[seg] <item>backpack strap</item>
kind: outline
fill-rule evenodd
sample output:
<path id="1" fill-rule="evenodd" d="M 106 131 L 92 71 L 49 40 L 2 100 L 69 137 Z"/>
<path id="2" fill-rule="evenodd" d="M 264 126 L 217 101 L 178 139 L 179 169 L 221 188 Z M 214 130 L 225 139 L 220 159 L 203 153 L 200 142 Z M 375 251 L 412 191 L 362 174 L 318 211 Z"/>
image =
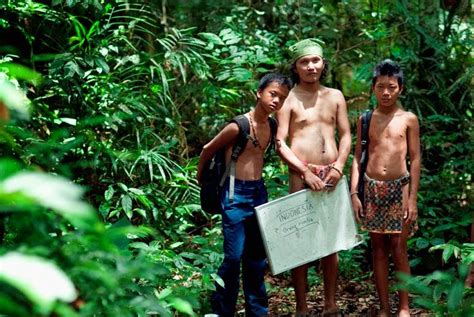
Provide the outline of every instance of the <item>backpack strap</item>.
<path id="1" fill-rule="evenodd" d="M 360 160 L 361 164 L 361 169 L 359 173 L 364 174 L 366 170 L 368 161 L 368 153 L 369 137 L 369 133 L 370 123 L 373 111 L 374 110 L 368 110 L 363 113 L 362 118 L 361 144 L 362 149 L 361 150 L 362 155 Z"/>
<path id="2" fill-rule="evenodd" d="M 246 146 L 247 142 L 250 137 L 250 127 L 249 120 L 243 115 L 239 115 L 235 117 L 229 122 L 234 122 L 238 125 L 239 129 L 239 133 L 237 138 L 232 149 L 231 159 L 230 164 L 228 164 L 225 172 L 222 177 L 220 183 L 222 187 L 228 175 L 230 177 L 229 188 L 229 200 L 232 201 L 234 197 L 235 180 L 236 168 L 236 162 L 240 154 L 242 153 Z"/>
<path id="3" fill-rule="evenodd" d="M 271 137 L 269 147 L 270 149 L 274 149 L 276 148 L 275 145 L 276 131 L 277 133 L 278 124 L 276 120 L 272 117 L 268 117 L 271 133 Z"/>

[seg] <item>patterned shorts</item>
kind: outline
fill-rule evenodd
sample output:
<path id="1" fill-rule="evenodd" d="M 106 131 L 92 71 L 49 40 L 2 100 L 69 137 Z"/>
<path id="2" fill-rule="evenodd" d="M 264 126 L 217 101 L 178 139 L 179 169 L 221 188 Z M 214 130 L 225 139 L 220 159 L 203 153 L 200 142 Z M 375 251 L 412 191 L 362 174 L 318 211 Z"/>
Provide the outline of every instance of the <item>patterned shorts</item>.
<path id="1" fill-rule="evenodd" d="M 409 172 L 407 174 L 395 180 L 383 181 L 376 180 L 364 175 L 365 181 L 365 200 L 364 205 L 365 217 L 361 218 L 362 225 L 362 229 L 370 232 L 391 234 L 389 233 L 401 233 L 403 228 L 403 186 L 408 184 L 410 179 Z M 412 222 L 409 226 L 409 231 L 408 235 L 411 237 L 418 228 L 416 222 Z"/>

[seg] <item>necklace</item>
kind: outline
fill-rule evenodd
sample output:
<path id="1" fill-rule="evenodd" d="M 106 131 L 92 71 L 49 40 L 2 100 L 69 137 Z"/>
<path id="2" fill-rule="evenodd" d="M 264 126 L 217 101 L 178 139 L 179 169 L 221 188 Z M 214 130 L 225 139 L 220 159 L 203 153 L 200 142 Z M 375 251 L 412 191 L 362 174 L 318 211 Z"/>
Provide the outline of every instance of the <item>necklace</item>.
<path id="1" fill-rule="evenodd" d="M 252 113 L 249 113 L 249 119 L 252 133 L 254 136 L 249 135 L 250 139 L 251 139 L 254 146 L 255 147 L 259 147 L 262 151 L 263 149 L 258 139 L 255 129 L 252 117 Z"/>

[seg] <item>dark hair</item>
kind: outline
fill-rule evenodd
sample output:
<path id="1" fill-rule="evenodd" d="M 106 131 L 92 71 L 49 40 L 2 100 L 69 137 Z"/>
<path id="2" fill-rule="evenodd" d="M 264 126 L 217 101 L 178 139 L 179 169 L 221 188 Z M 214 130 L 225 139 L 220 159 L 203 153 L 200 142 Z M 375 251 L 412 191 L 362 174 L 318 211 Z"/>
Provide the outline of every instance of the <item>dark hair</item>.
<path id="1" fill-rule="evenodd" d="M 300 83 L 300 79 L 298 74 L 296 70 L 296 60 L 295 62 L 291 64 L 290 70 L 291 74 L 291 78 L 295 84 L 299 84 Z M 329 62 L 325 59 L 323 58 L 324 67 L 319 79 L 320 82 L 324 80 L 326 76 L 329 69 Z"/>
<path id="2" fill-rule="evenodd" d="M 282 74 L 278 73 L 266 73 L 260 80 L 258 86 L 258 90 L 261 91 L 263 90 L 272 83 L 275 82 L 282 86 L 286 86 L 290 91 L 293 85 L 293 84 L 290 78 Z"/>
<path id="3" fill-rule="evenodd" d="M 404 77 L 403 72 L 398 64 L 390 59 L 385 59 L 380 63 L 376 66 L 373 72 L 372 82 L 372 86 L 375 85 L 376 81 L 379 76 L 392 76 L 397 78 L 397 82 L 400 87 L 403 86 L 404 81 Z"/>

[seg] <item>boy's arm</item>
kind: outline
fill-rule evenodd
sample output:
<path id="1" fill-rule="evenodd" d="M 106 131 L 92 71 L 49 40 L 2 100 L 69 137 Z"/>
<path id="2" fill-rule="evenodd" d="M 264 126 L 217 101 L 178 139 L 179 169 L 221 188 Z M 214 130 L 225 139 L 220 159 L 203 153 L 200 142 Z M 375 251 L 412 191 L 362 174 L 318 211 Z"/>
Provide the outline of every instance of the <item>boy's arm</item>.
<path id="1" fill-rule="evenodd" d="M 360 144 L 362 127 L 361 126 L 362 116 L 360 116 L 357 125 L 356 137 L 356 142 L 353 160 L 352 162 L 350 187 L 351 199 L 355 215 L 358 222 L 360 222 L 360 216 L 363 212 L 363 208 L 360 200 L 357 194 L 358 187 L 358 183 L 360 172 L 360 162 L 362 149 Z"/>
<path id="2" fill-rule="evenodd" d="M 338 157 L 336 161 L 333 165 L 337 171 L 331 170 L 326 177 L 324 181 L 326 183 L 330 183 L 336 185 L 339 180 L 342 176 L 343 170 L 348 157 L 351 150 L 351 142 L 350 125 L 347 112 L 347 108 L 345 100 L 341 91 L 337 91 L 336 95 L 338 107 L 337 109 L 336 122 L 339 136 Z"/>
<path id="3" fill-rule="evenodd" d="M 207 161 L 209 161 L 218 150 L 227 145 L 234 143 L 239 133 L 239 128 L 236 122 L 232 122 L 225 127 L 208 143 L 204 146 L 201 152 L 198 164 L 197 174 L 196 177 L 199 183 L 201 182 L 202 172 Z"/>
<path id="4" fill-rule="evenodd" d="M 293 152 L 286 143 L 289 132 L 289 128 L 291 116 L 291 106 L 288 104 L 284 104 L 282 108 L 275 113 L 278 123 L 278 128 L 276 136 L 276 146 L 277 152 L 282 159 L 284 161 L 288 164 L 289 168 L 300 175 L 312 190 L 321 190 L 324 188 L 324 184 L 321 179 L 312 173 L 309 169 Z"/>
<path id="5" fill-rule="evenodd" d="M 417 194 L 419 186 L 420 175 L 421 157 L 420 143 L 419 128 L 419 124 L 418 119 L 415 114 L 409 113 L 408 122 L 407 140 L 408 144 L 408 148 L 410 160 L 410 189 L 407 209 L 405 212 L 405 217 L 408 222 L 416 221 L 417 217 Z"/>

